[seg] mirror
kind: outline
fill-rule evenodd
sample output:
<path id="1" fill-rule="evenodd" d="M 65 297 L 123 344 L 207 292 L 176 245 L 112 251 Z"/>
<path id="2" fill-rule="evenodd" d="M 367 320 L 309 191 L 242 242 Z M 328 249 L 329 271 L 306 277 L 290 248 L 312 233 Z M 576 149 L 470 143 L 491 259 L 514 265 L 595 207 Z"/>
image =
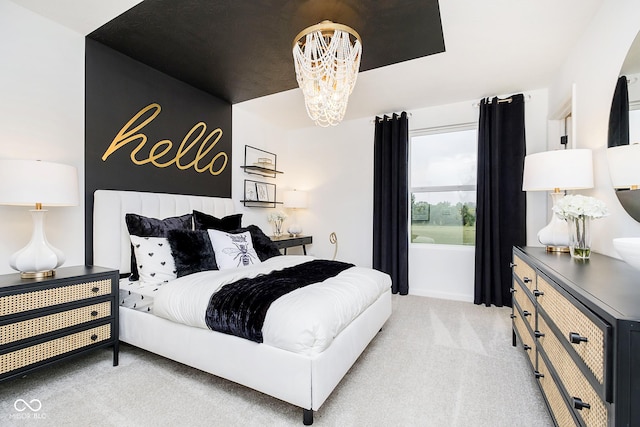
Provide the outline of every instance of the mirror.
<path id="1" fill-rule="evenodd" d="M 619 79 L 613 99 L 609 121 L 609 136 L 607 153 L 611 180 L 620 203 L 631 217 L 640 223 L 640 31 L 631 46 L 621 70 Z"/>

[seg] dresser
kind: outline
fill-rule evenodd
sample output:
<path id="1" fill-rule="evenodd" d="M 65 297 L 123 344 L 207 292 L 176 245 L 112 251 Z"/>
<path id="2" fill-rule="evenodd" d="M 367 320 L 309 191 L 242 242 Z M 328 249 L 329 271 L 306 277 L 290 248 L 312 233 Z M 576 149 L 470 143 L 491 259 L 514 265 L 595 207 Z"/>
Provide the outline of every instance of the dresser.
<path id="1" fill-rule="evenodd" d="M 640 273 L 622 261 L 593 252 L 589 261 L 574 260 L 569 254 L 547 253 L 544 248 L 530 247 L 514 247 L 513 252 L 513 312 L 513 346 L 520 345 L 528 357 L 531 369 L 537 380 L 551 414 L 557 426 L 640 426 Z"/>
<path id="2" fill-rule="evenodd" d="M 39 279 L 21 279 L 19 274 L 0 275 L 0 380 L 11 378 L 60 360 L 102 347 L 113 346 L 113 366 L 118 365 L 118 271 L 99 267 L 78 266 L 57 269 L 54 277 Z"/>

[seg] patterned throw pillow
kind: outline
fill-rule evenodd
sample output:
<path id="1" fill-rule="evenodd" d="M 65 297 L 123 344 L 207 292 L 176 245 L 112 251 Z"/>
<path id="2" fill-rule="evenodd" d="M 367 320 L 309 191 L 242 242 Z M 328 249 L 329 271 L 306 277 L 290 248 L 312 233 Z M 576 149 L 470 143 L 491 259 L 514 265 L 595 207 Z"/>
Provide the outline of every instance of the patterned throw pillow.
<path id="1" fill-rule="evenodd" d="M 213 248 L 217 265 L 220 270 L 246 266 L 257 264 L 261 262 L 253 246 L 251 235 L 248 231 L 241 233 L 233 234 L 211 229 L 206 232 L 208 232 Z"/>
<path id="2" fill-rule="evenodd" d="M 186 214 L 181 216 L 159 219 L 131 213 L 126 213 L 125 220 L 129 234 L 132 236 L 149 237 L 167 237 L 168 230 L 177 229 L 184 229 L 188 230 L 192 229 L 192 214 Z M 135 251 L 132 250 L 131 257 L 131 272 L 130 281 L 138 280 L 137 262 L 135 258 Z"/>
<path id="3" fill-rule="evenodd" d="M 132 235 L 130 237 L 136 257 L 137 267 L 139 275 L 139 281 L 147 283 L 160 283 L 172 280 L 177 277 L 177 272 L 169 243 L 166 237 L 141 237 Z"/>

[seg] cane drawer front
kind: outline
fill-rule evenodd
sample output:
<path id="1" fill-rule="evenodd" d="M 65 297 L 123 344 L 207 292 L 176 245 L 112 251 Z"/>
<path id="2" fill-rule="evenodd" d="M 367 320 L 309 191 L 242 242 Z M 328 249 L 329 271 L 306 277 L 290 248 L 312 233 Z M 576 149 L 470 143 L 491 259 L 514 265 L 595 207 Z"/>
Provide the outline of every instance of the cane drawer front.
<path id="1" fill-rule="evenodd" d="M 539 373 L 538 380 L 541 387 L 550 410 L 557 426 L 563 427 L 576 426 L 578 425 L 572 415 L 572 412 L 567 405 L 559 388 L 549 371 L 543 357 L 539 357 L 538 364 L 538 371 Z"/>
<path id="2" fill-rule="evenodd" d="M 107 323 L 103 325 L 60 337 L 0 355 L 0 378 L 4 374 L 27 368 L 40 362 L 57 357 L 110 339 L 111 335 L 112 324 Z"/>
<path id="3" fill-rule="evenodd" d="M 5 345 L 63 329 L 83 324 L 89 322 L 94 322 L 110 316 L 112 311 L 112 305 L 111 301 L 105 301 L 103 302 L 37 317 L 32 318 L 3 325 L 0 325 L 0 347 Z"/>
<path id="4" fill-rule="evenodd" d="M 528 264 L 515 254 L 513 256 L 513 271 L 516 276 L 520 279 L 531 292 L 536 288 L 536 273 L 534 269 Z"/>
<path id="5" fill-rule="evenodd" d="M 532 330 L 536 330 L 535 315 L 536 311 L 535 306 L 531 298 L 525 289 L 520 284 L 518 281 L 514 280 L 513 285 L 513 297 L 518 305 L 521 309 L 524 320 L 528 323 Z"/>
<path id="6" fill-rule="evenodd" d="M 541 293 L 537 299 L 539 306 L 549 317 L 560 331 L 561 335 L 560 339 L 564 340 L 580 359 L 584 362 L 600 385 L 604 388 L 606 368 L 605 364 L 606 360 L 605 356 L 608 343 L 607 333 L 608 325 L 594 315 L 587 315 L 588 309 L 578 302 L 571 300 L 569 296 L 565 296 L 544 277 L 541 274 L 538 278 L 538 289 Z"/>
<path id="7" fill-rule="evenodd" d="M 82 300 L 99 296 L 108 295 L 112 293 L 112 280 L 107 278 L 100 280 L 89 280 L 78 283 L 20 293 L 16 293 L 0 297 L 0 316 L 13 315 L 24 312 Z"/>
<path id="8" fill-rule="evenodd" d="M 540 315 L 538 319 L 538 326 L 541 336 L 538 337 L 538 350 L 544 353 L 557 374 L 557 380 L 561 389 L 564 389 L 573 411 L 583 422 L 587 427 L 606 426 L 608 418 L 608 407 L 590 383 L 586 376 L 578 367 L 576 363 L 561 343 L 560 338 L 553 333 L 544 316 Z"/>
<path id="9" fill-rule="evenodd" d="M 513 326 L 523 346 L 524 351 L 529 357 L 531 364 L 534 369 L 536 368 L 536 361 L 535 340 L 531 331 L 527 328 L 527 324 L 521 311 L 517 304 L 513 304 L 513 312 L 512 316 L 513 320 Z"/>

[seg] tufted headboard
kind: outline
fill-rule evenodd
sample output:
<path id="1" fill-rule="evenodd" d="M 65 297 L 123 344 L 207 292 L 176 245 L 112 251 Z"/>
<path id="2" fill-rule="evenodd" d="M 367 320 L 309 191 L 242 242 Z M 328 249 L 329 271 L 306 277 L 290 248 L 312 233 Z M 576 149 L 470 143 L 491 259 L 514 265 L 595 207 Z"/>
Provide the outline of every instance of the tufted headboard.
<path id="1" fill-rule="evenodd" d="M 218 217 L 223 217 L 234 213 L 234 204 L 231 199 L 214 197 L 128 191 L 104 190 L 96 190 L 94 194 L 93 229 L 93 265 L 119 269 L 121 274 L 130 273 L 131 244 L 125 221 L 125 214 L 132 213 L 160 219 L 191 213 L 194 209 Z"/>

